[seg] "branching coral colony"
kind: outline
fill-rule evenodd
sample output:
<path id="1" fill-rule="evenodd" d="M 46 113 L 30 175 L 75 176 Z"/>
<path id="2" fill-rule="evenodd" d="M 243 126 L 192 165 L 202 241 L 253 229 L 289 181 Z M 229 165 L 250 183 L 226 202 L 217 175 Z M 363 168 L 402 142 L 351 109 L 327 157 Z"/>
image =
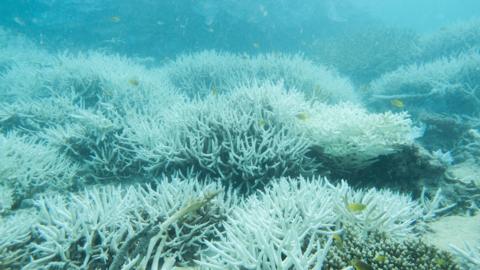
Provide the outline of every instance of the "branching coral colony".
<path id="1" fill-rule="evenodd" d="M 0 90 L 5 90 L 0 115 L 0 269 L 151 269 L 194 266 L 207 269 L 332 269 L 370 265 L 380 268 L 410 269 L 420 261 L 425 269 L 457 269 L 449 256 L 425 244 L 417 249 L 412 243 L 442 206 L 438 198 L 431 202 L 424 198 L 421 204 L 405 195 L 375 189 L 354 190 L 344 182 L 331 182 L 317 175 L 332 170 L 356 170 L 372 164 L 378 157 L 396 153 L 399 146 L 410 146 L 417 133 L 406 113 L 371 113 L 357 103 L 351 83 L 330 69 L 315 65 L 299 56 L 265 55 L 254 57 L 208 52 L 184 56 L 158 69 L 149 69 L 127 58 L 99 53 L 49 55 L 38 51 L 38 63 L 31 65 L 28 58 L 20 57 L 2 62 Z M 443 260 L 424 264 L 430 254 Z"/>

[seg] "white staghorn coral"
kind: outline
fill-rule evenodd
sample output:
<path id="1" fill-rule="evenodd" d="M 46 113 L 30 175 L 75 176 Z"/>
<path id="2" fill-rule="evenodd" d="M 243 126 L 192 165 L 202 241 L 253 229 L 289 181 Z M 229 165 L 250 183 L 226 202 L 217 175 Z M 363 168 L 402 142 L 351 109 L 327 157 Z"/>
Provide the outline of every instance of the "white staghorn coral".
<path id="1" fill-rule="evenodd" d="M 202 259 L 197 262 L 200 266 L 210 269 L 321 269 L 323 262 L 332 240 L 332 236 L 335 232 L 335 225 L 337 218 L 334 212 L 331 197 L 322 180 L 318 183 L 302 179 L 282 179 L 271 184 L 264 193 L 249 198 L 242 204 L 234 209 L 225 224 L 225 229 L 218 241 L 208 241 L 209 250 L 203 253 Z"/>
<path id="2" fill-rule="evenodd" d="M 454 251 L 458 258 L 460 262 L 465 268 L 466 269 L 477 269 L 480 265 L 480 243 L 475 246 L 471 245 L 465 244 L 463 249 L 458 247 L 454 245 L 450 245 L 450 248 Z"/>
<path id="3" fill-rule="evenodd" d="M 200 173 L 222 178 L 249 189 L 253 188 L 258 184 L 264 184 L 268 178 L 285 176 L 310 175 L 322 166 L 341 166 L 345 169 L 356 169 L 370 164 L 377 156 L 395 153 L 399 147 L 413 143 L 415 132 L 407 115 L 391 113 L 373 114 L 358 106 L 350 103 L 331 105 L 307 101 L 304 94 L 293 90 L 287 91 L 281 84 L 263 83 L 264 84 L 243 85 L 228 93 L 220 95 L 210 95 L 204 99 L 180 103 L 160 116 L 145 119 L 141 119 L 141 115 L 132 114 L 126 121 L 128 127 L 124 130 L 122 139 L 130 144 L 147 170 L 158 174 L 172 169 L 183 170 L 192 168 Z M 311 149 L 322 150 L 315 153 L 322 157 L 317 160 L 310 155 Z M 334 162 L 321 164 L 319 160 L 329 160 Z"/>
<path id="4" fill-rule="evenodd" d="M 152 109 L 158 106 L 162 107 L 176 102 L 181 97 L 163 80 L 158 71 L 149 69 L 129 58 L 116 55 L 111 55 L 95 52 L 91 52 L 83 54 L 66 54 L 50 55 L 50 61 L 44 65 L 20 66 L 15 66 L 1 74 L 2 81 L 0 87 L 10 93 L 16 94 L 19 98 L 24 97 L 33 98 L 62 97 L 70 99 L 76 105 L 83 108 L 96 108 L 106 103 L 124 108 L 131 107 L 139 110 Z"/>
<path id="5" fill-rule="evenodd" d="M 40 241 L 32 244 L 32 261 L 26 265 L 26 269 L 37 269 L 43 266 L 47 267 L 55 265 L 71 265 L 80 268 L 86 268 L 97 260 L 105 262 L 108 260 L 108 250 L 117 248 L 118 243 L 129 230 L 133 230 L 129 213 L 134 202 L 134 196 L 132 188 L 125 191 L 120 188 L 106 187 L 98 189 L 93 189 L 82 194 L 69 196 L 68 200 L 63 196 L 43 197 L 35 203 L 39 214 L 39 220 L 35 227 L 36 238 Z"/>
<path id="6" fill-rule="evenodd" d="M 222 93 L 228 92 L 234 89 L 240 84 L 249 84 L 253 82 L 283 82 L 287 90 L 296 89 L 321 100 L 335 103 L 341 101 L 358 101 L 351 82 L 347 79 L 339 75 L 336 71 L 326 67 L 317 65 L 299 55 L 266 54 L 253 57 L 246 55 L 238 55 L 227 53 L 211 51 L 204 51 L 198 53 L 180 56 L 174 61 L 161 68 L 165 78 L 177 89 L 191 97 L 199 96 L 204 97 L 214 91 Z"/>
<path id="7" fill-rule="evenodd" d="M 53 60 L 47 50 L 41 49 L 36 46 L 33 41 L 28 39 L 17 31 L 12 31 L 3 27 L 0 27 L 0 78 L 3 78 L 0 81 L 0 100 L 3 102 L 10 102 L 19 96 L 24 96 L 24 94 L 15 87 L 20 86 L 20 87 L 32 85 L 32 78 L 37 75 L 39 75 L 36 71 L 36 67 L 49 64 Z M 17 70 L 19 69 L 25 72 L 15 74 L 18 76 L 8 76 L 11 70 Z"/>
<path id="8" fill-rule="evenodd" d="M 417 64 L 402 67 L 397 70 L 387 73 L 371 83 L 371 89 L 374 98 L 418 98 L 444 94 L 450 91 L 460 91 L 461 84 L 465 74 L 469 72 L 474 72 L 480 65 L 480 54 L 474 51 L 466 53 L 463 53 L 455 57 L 444 57 L 421 65 Z"/>
<path id="9" fill-rule="evenodd" d="M 36 214 L 25 210 L 17 210 L 14 215 L 6 216 L 7 217 L 0 216 L 0 269 L 21 269 L 25 265 L 29 258 L 30 250 L 28 247 L 32 240 L 32 231 L 33 227 L 38 221 Z"/>
<path id="10" fill-rule="evenodd" d="M 191 168 L 200 173 L 217 177 L 246 189 L 254 189 L 257 184 L 261 185 L 270 178 L 290 175 L 311 174 L 317 165 L 307 155 L 309 144 L 293 124 L 294 118 L 287 119 L 284 113 L 294 110 L 305 104 L 301 96 L 293 92 L 286 93 L 280 85 L 265 84 L 260 86 L 244 87 L 226 95 L 218 96 L 213 95 L 203 100 L 180 104 L 165 113 L 158 123 L 153 123 L 147 119 L 140 122 L 132 122 L 133 130 L 148 130 L 146 135 L 131 130 L 133 140 L 144 144 L 136 144 L 138 157 L 146 163 L 147 170 L 161 173 L 170 169 L 185 170 Z"/>
<path id="11" fill-rule="evenodd" d="M 339 185 L 329 185 L 332 192 L 332 201 L 335 206 L 336 212 L 343 224 L 353 227 L 366 234 L 373 231 L 384 233 L 393 238 L 400 239 L 415 236 L 418 230 L 422 229 L 425 212 L 421 205 L 407 196 L 392 192 L 388 190 L 378 190 L 374 188 L 367 190 L 353 190 L 346 182 L 342 181 Z M 357 204 L 365 206 L 365 209 L 358 211 L 352 211 L 349 206 Z"/>
<path id="12" fill-rule="evenodd" d="M 164 259 L 172 258 L 179 264 L 196 257 L 198 252 L 203 248 L 202 240 L 212 236 L 215 229 L 228 212 L 236 197 L 229 192 L 210 198 L 204 203 L 192 208 L 192 202 L 213 192 L 216 196 L 223 189 L 217 183 L 202 184 L 195 179 L 182 181 L 176 178 L 171 180 L 165 179 L 152 185 L 123 187 L 105 186 L 98 188 L 92 188 L 81 193 L 64 196 L 44 196 L 36 201 L 38 217 L 33 224 L 35 241 L 22 247 L 30 251 L 31 259 L 24 269 L 38 269 L 44 267 L 68 267 L 76 269 L 107 267 L 115 260 L 117 266 L 123 266 L 125 270 L 128 265 L 144 266 L 161 265 Z M 157 243 L 147 250 L 151 238 L 159 233 L 159 226 L 163 224 L 162 243 Z M 177 212 L 186 207 L 186 211 L 179 217 Z M 134 259 L 137 257 L 142 258 L 141 262 Z M 118 255 L 122 258 L 115 259 Z"/>
<path id="13" fill-rule="evenodd" d="M 422 52 L 420 56 L 423 60 L 429 60 L 444 56 L 453 55 L 470 50 L 471 48 L 480 48 L 480 20 L 477 18 L 469 20 L 461 21 L 443 27 L 438 31 L 420 36 L 418 44 Z"/>
<path id="14" fill-rule="evenodd" d="M 36 192 L 40 192 L 49 189 L 64 190 L 72 186 L 78 170 L 78 167 L 52 148 L 48 146 L 43 142 L 23 136 L 15 136 L 15 134 L 11 134 L 6 136 L 0 134 L 0 184 L 4 185 L 13 189 L 16 200 L 32 197 Z"/>
<path id="15" fill-rule="evenodd" d="M 208 269 L 320 269 L 327 253 L 333 237 L 341 234 L 343 226 L 353 228 L 366 236 L 370 233 L 383 233 L 388 237 L 399 241 L 415 236 L 416 230 L 422 228 L 423 209 L 420 205 L 407 196 L 375 189 L 365 190 L 354 190 L 344 182 L 334 186 L 322 177 L 309 179 L 301 178 L 282 178 L 271 182 L 264 192 L 250 197 L 232 211 L 224 225 L 226 231 L 220 232 L 217 240 L 207 242 L 209 249 L 202 253 L 202 259 L 196 263 Z M 355 212 L 348 208 L 350 203 L 365 204 L 365 209 Z"/>
<path id="16" fill-rule="evenodd" d="M 385 74 L 370 83 L 370 102 L 374 105 L 384 108 L 391 105 L 390 102 L 393 99 L 402 99 L 406 107 L 411 111 L 418 109 L 417 106 L 432 112 L 447 113 L 458 113 L 470 115 L 475 115 L 479 113 L 480 95 L 476 85 L 480 82 L 477 75 L 480 64 L 480 53 L 476 50 L 465 52 L 452 56 L 439 58 L 423 64 L 414 64 L 401 67 L 394 71 Z"/>
<path id="17" fill-rule="evenodd" d="M 349 103 L 344 103 L 336 105 L 326 105 L 316 103 L 310 110 L 308 118 L 300 124 L 305 129 L 307 137 L 310 139 L 312 144 L 320 147 L 323 154 L 337 160 L 336 162 L 343 167 L 352 168 L 365 166 L 372 162 L 376 157 L 396 152 L 399 146 L 412 144 L 415 137 L 415 130 L 412 125 L 411 121 L 406 113 L 393 113 L 389 112 L 381 113 L 368 113 L 363 107 Z"/>
<path id="18" fill-rule="evenodd" d="M 343 234 L 343 228 L 352 228 L 361 234 L 380 233 L 396 241 L 408 239 L 423 227 L 424 210 L 421 205 L 402 195 L 374 189 L 355 191 L 344 182 L 334 185 L 322 178 L 301 178 L 283 178 L 272 181 L 263 192 L 254 193 L 241 202 L 233 192 L 221 193 L 222 189 L 219 183 L 201 183 L 193 178 L 185 180 L 167 179 L 147 185 L 93 187 L 83 192 L 66 195 L 45 195 L 35 201 L 36 210 L 29 214 L 28 220 L 18 212 L 4 220 L 0 218 L 0 232 L 8 232 L 15 222 L 21 223 L 21 229 L 13 231 L 0 240 L 1 266 L 6 268 L 16 266 L 32 269 L 55 267 L 68 267 L 74 269 L 103 268 L 118 269 L 154 269 L 163 265 L 190 266 L 195 262 L 201 267 L 211 269 L 320 269 L 335 238 Z M 365 209 L 354 212 L 348 207 L 350 203 L 365 204 Z"/>
<path id="19" fill-rule="evenodd" d="M 25 98 L 12 103 L 0 103 L 0 132 L 5 133 L 14 132 L 17 134 L 27 135 L 35 137 L 40 136 L 40 132 L 47 128 L 51 128 L 60 125 L 64 125 L 72 120 L 72 115 L 80 109 L 73 105 L 70 99 L 59 97 L 53 98 L 45 98 L 40 101 L 35 99 Z"/>
<path id="20" fill-rule="evenodd" d="M 14 200 L 13 195 L 14 197 L 14 191 L 12 187 L 9 187 L 4 184 L 3 184 L 1 185 L 0 186 L 0 215 L 4 214 L 6 212 L 11 209 L 12 205 L 14 204 Z"/>

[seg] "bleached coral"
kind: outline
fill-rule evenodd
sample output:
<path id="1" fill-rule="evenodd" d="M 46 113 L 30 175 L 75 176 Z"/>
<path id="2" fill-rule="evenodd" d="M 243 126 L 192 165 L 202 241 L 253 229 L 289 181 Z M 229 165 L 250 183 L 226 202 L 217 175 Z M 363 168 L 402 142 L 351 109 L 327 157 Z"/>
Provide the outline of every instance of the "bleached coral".
<path id="1" fill-rule="evenodd" d="M 386 155 L 397 151 L 398 146 L 412 144 L 415 138 L 416 133 L 411 121 L 406 113 L 394 113 L 390 112 L 380 113 L 368 113 L 363 107 L 349 103 L 344 103 L 336 105 L 315 104 L 312 108 L 307 119 L 301 123 L 306 133 L 312 144 L 320 147 L 322 153 L 332 158 L 339 166 L 353 168 L 365 166 L 373 162 L 375 158 L 381 155 Z"/>
<path id="2" fill-rule="evenodd" d="M 480 103 L 480 93 L 476 86 L 479 82 L 477 74 L 480 67 L 480 54 L 476 51 L 472 51 L 449 57 L 445 57 L 423 64 L 415 64 L 402 67 L 394 71 L 385 74 L 370 84 L 371 98 L 372 103 L 385 106 L 390 104 L 390 99 L 403 99 L 406 105 L 411 107 L 410 104 L 421 105 L 431 111 L 440 112 L 460 112 L 471 115 L 474 115 L 479 112 L 478 107 Z"/>
<path id="3" fill-rule="evenodd" d="M 351 82 L 332 69 L 314 64 L 310 61 L 298 55 L 269 54 L 256 56 L 240 55 L 210 51 L 204 51 L 199 53 L 180 56 L 176 60 L 165 65 L 162 69 L 166 80 L 182 92 L 191 97 L 205 96 L 214 91 L 222 93 L 229 92 L 241 84 L 249 84 L 253 82 L 284 82 L 286 89 L 296 89 L 321 100 L 335 103 L 341 101 L 358 101 Z"/>
<path id="4" fill-rule="evenodd" d="M 100 112 L 94 113 L 88 110 L 81 110 L 79 109 L 70 115 L 71 121 L 63 126 L 58 126 L 51 128 L 45 129 L 39 136 L 55 149 L 82 167 L 82 173 L 84 177 L 94 181 L 110 179 L 120 179 L 125 177 L 129 177 L 135 172 L 139 170 L 138 166 L 134 163 L 132 150 L 118 137 L 121 133 L 122 129 L 122 125 L 117 117 L 112 117 L 106 116 Z"/>
<path id="5" fill-rule="evenodd" d="M 420 50 L 418 47 L 418 35 L 412 31 L 396 28 L 388 27 L 371 26 L 359 28 L 357 31 L 348 31 L 334 35 L 326 39 L 320 39 L 312 44 L 310 50 L 311 57 L 320 63 L 329 65 L 334 67 L 357 82 L 365 83 L 377 77 L 386 72 L 392 71 L 400 66 L 411 62 L 419 54 Z"/>
<path id="6" fill-rule="evenodd" d="M 104 103 L 108 103 L 123 108 L 129 106 L 140 110 L 144 106 L 148 107 L 157 106 L 161 107 L 175 102 L 179 97 L 163 80 L 156 70 L 149 69 L 129 58 L 116 55 L 111 55 L 95 52 L 81 53 L 75 55 L 66 53 L 51 56 L 52 61 L 43 65 L 33 66 L 16 66 L 1 74 L 2 82 L 0 87 L 20 97 L 40 98 L 51 97 L 66 97 L 78 106 L 86 108 L 96 108 Z"/>
<path id="7" fill-rule="evenodd" d="M 0 269 L 21 269 L 28 261 L 30 253 L 28 246 L 32 240 L 32 230 L 34 225 L 37 221 L 37 215 L 24 210 L 15 211 L 15 214 L 5 217 L 0 216 L 0 240 Z"/>
<path id="8" fill-rule="evenodd" d="M 0 28 L 0 73 L 17 65 L 36 65 L 44 63 L 49 59 L 50 54 L 45 50 L 40 48 L 31 40 L 16 31 L 1 27 Z"/>
<path id="9" fill-rule="evenodd" d="M 377 232 L 384 233 L 393 238 L 400 239 L 414 236 L 421 228 L 424 216 L 424 210 L 421 205 L 410 197 L 386 190 L 368 189 L 370 190 L 355 190 L 349 186 L 346 182 L 341 182 L 340 184 L 330 187 L 334 193 L 332 197 L 336 212 L 342 222 L 347 226 L 353 227 L 360 231 L 365 235 L 370 232 Z M 358 212 L 351 211 L 348 206 L 351 204 L 358 204 L 365 205 L 365 209 Z"/>
<path id="10" fill-rule="evenodd" d="M 49 189 L 64 190 L 72 186 L 79 168 L 62 155 L 44 143 L 24 136 L 16 136 L 12 134 L 5 136 L 0 134 L 0 184 L 13 189 L 16 202 L 25 198 L 32 197 L 35 193 Z"/>
<path id="11" fill-rule="evenodd" d="M 443 27 L 439 30 L 432 33 L 425 34 L 421 36 L 418 43 L 420 48 L 422 51 L 421 56 L 422 60 L 431 60 L 440 57 L 449 56 L 467 51 L 473 48 L 480 48 L 480 20 L 477 18 L 472 20 L 460 21 Z"/>
<path id="12" fill-rule="evenodd" d="M 343 229 L 355 230 L 355 241 L 373 234 L 377 234 L 396 243 L 402 243 L 423 228 L 424 208 L 407 196 L 374 189 L 366 190 L 354 190 L 344 182 L 335 185 L 320 177 L 319 178 L 282 178 L 271 182 L 263 192 L 259 192 L 239 201 L 237 195 L 229 191 L 225 192 L 218 182 L 202 183 L 195 179 L 166 179 L 146 185 L 93 187 L 82 192 L 65 195 L 48 194 L 35 200 L 35 209 L 24 221 L 18 211 L 7 220 L 0 219 L 0 232 L 8 232 L 14 222 L 21 223 L 21 228 L 13 231 L 0 240 L 1 267 L 23 267 L 27 269 L 66 267 L 77 269 L 95 268 L 132 269 L 147 269 L 165 266 L 191 266 L 196 264 L 207 269 L 242 269 L 246 268 L 285 269 L 292 267 L 296 269 L 320 269 L 325 262 L 332 263 L 327 255 L 338 242 L 338 236 L 347 237 Z M 365 209 L 359 212 L 352 212 L 349 203 L 365 204 Z"/>
<path id="13" fill-rule="evenodd" d="M 247 199 L 245 203 L 235 208 L 224 225 L 225 229 L 218 240 L 207 242 L 209 248 L 197 263 L 202 266 L 209 269 L 321 269 L 324 260 L 331 244 L 337 220 L 329 190 L 325 188 L 323 180 L 316 182 L 303 179 L 284 179 L 273 183 L 265 192 Z"/>
<path id="14" fill-rule="evenodd" d="M 305 104 L 301 95 L 294 92 L 287 93 L 281 85 L 265 84 L 264 85 L 240 88 L 229 94 L 218 96 L 212 95 L 203 100 L 194 101 L 178 105 L 165 113 L 158 123 L 146 119 L 139 123 L 135 120 L 132 124 L 131 139 L 144 144 L 133 143 L 140 146 L 135 151 L 141 160 L 146 163 L 146 169 L 155 173 L 162 173 L 171 169 L 182 170 L 192 169 L 199 173 L 221 178 L 225 181 L 248 190 L 254 189 L 258 185 L 263 185 L 269 178 L 274 177 L 312 173 L 317 165 L 307 155 L 309 143 L 295 127 L 292 122 L 296 118 L 287 116 Z M 134 130 L 148 131 L 139 133 Z"/>
<path id="15" fill-rule="evenodd" d="M 0 215 L 4 214 L 6 212 L 11 209 L 11 208 L 14 203 L 14 192 L 13 188 L 6 186 L 2 184 L 1 186 L 0 184 Z"/>
<path id="16" fill-rule="evenodd" d="M 16 134 L 27 135 L 35 137 L 39 137 L 41 132 L 45 129 L 67 124 L 73 120 L 71 116 L 80 109 L 72 104 L 71 100 L 65 98 L 57 97 L 55 98 L 47 98 L 40 101 L 35 99 L 25 98 L 12 103 L 0 102 L 0 132 L 5 134 L 11 132 L 15 132 Z"/>
<path id="17" fill-rule="evenodd" d="M 412 144 L 416 133 L 407 115 L 390 113 L 372 114 L 359 106 L 349 103 L 334 105 L 313 102 L 308 102 L 303 93 L 292 90 L 288 91 L 280 84 L 265 83 L 258 85 L 243 85 L 226 94 L 209 96 L 204 99 L 186 102 L 166 111 L 164 115 L 145 119 L 134 115 L 126 121 L 128 128 L 124 130 L 123 141 L 129 141 L 147 170 L 156 173 L 174 169 L 180 170 L 193 169 L 199 173 L 222 178 L 237 186 L 252 189 L 259 184 L 264 184 L 266 179 L 284 176 L 310 175 L 321 167 L 331 169 L 339 166 L 351 170 L 368 165 L 378 156 L 394 153 L 398 147 Z"/>
<path id="18" fill-rule="evenodd" d="M 216 183 L 202 184 L 195 179 L 183 181 L 176 179 L 171 180 L 165 179 L 153 185 L 122 187 L 105 186 L 88 190 L 82 193 L 65 196 L 45 196 L 35 202 L 38 213 L 38 220 L 33 224 L 35 241 L 23 248 L 30 250 L 31 260 L 23 269 L 38 269 L 44 267 L 71 267 L 77 269 L 107 267 L 115 261 L 121 266 L 133 265 L 140 262 L 137 257 L 142 257 L 142 266 L 158 265 L 168 258 L 173 258 L 179 265 L 195 258 L 200 250 L 204 248 L 202 242 L 204 238 L 211 237 L 216 227 L 228 212 L 234 200 L 232 193 L 224 193 L 208 199 L 208 205 L 202 204 L 194 213 L 186 212 L 182 217 L 171 221 L 162 233 L 162 242 L 152 247 L 153 252 L 146 252 L 150 239 L 159 233 L 159 227 L 184 207 L 190 206 L 192 202 L 210 192 L 222 191 L 221 187 Z M 158 255 L 157 249 L 161 249 L 161 256 Z M 118 255 L 122 258 L 115 259 Z"/>
<path id="19" fill-rule="evenodd" d="M 463 266 L 467 269 L 475 269 L 479 267 L 480 267 L 480 244 L 475 245 L 477 246 L 465 244 L 463 249 L 453 245 L 450 246 L 451 248 L 455 253 L 458 257 L 458 259 Z"/>
<path id="20" fill-rule="evenodd" d="M 351 233 L 354 227 L 356 241 L 374 234 L 380 235 L 393 246 L 413 238 L 423 227 L 424 212 L 421 205 L 407 196 L 384 190 L 371 189 L 367 190 L 354 190 L 344 182 L 334 185 L 322 177 L 308 179 L 301 178 L 283 178 L 270 182 L 265 191 L 249 197 L 241 204 L 234 208 L 224 224 L 225 229 L 216 240 L 206 240 L 209 248 L 202 253 L 202 258 L 196 262 L 207 269 L 304 269 L 321 269 L 332 247 L 332 239 L 335 239 L 335 246 L 341 248 L 340 237 L 346 237 L 344 229 Z M 350 209 L 349 205 L 354 203 L 365 205 L 365 209 L 357 212 Z M 336 257 L 330 253 L 327 264 L 331 265 Z M 363 256 L 375 256 L 375 254 L 359 254 Z M 422 261 L 429 258 L 422 256 Z M 394 248 L 388 252 L 395 252 Z M 347 265 L 350 261 L 343 261 Z M 370 249 L 365 247 L 365 252 Z"/>

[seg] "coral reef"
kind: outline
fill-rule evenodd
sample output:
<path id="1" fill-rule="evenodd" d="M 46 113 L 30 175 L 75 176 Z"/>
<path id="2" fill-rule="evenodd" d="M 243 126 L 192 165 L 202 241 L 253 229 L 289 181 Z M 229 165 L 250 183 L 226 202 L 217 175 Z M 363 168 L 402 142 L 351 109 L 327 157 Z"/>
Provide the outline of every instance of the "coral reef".
<path id="1" fill-rule="evenodd" d="M 179 264 L 192 260 L 203 246 L 202 239 L 211 237 L 231 207 L 233 201 L 232 192 L 218 194 L 223 189 L 216 183 L 202 184 L 195 179 L 185 181 L 165 179 L 150 185 L 122 187 L 106 186 L 92 188 L 76 194 L 43 196 L 34 202 L 36 210 L 26 221 L 23 215 L 17 214 L 1 224 L 2 235 L 11 231 L 8 226 L 18 221 L 21 227 L 0 242 L 1 255 L 6 257 L 0 263 L 2 268 L 24 265 L 24 269 L 57 268 L 80 269 L 106 269 L 113 263 L 126 269 L 135 265 L 134 260 L 144 267 L 161 263 L 167 258 L 174 259 Z M 157 235 L 161 241 L 157 243 L 151 240 Z"/>
<path id="2" fill-rule="evenodd" d="M 342 73 L 347 75 L 359 84 L 365 84 L 386 72 L 392 71 L 403 65 L 410 63 L 417 57 L 420 52 L 417 43 L 418 35 L 411 31 L 393 28 L 374 26 L 362 27 L 360 31 L 350 31 L 338 34 L 328 39 L 321 39 L 311 45 L 309 49 L 311 57 L 320 63 L 335 67 Z"/>
<path id="3" fill-rule="evenodd" d="M 209 248 L 202 256 L 198 264 L 210 269 L 321 269 L 326 254 L 332 242 L 332 236 L 335 231 L 335 224 L 337 219 L 328 190 L 324 188 L 324 182 L 310 182 L 303 179 L 288 181 L 284 179 L 273 183 L 266 191 L 258 196 L 252 196 L 244 204 L 234 208 L 224 225 L 225 229 L 216 241 L 207 242 Z"/>
<path id="4" fill-rule="evenodd" d="M 381 155 L 387 155 L 398 151 L 400 146 L 409 145 L 413 143 L 414 139 L 422 134 L 415 128 L 413 127 L 408 115 L 404 113 L 397 114 L 389 112 L 374 114 L 369 113 L 363 108 L 357 105 L 348 103 L 338 104 L 339 105 L 329 106 L 322 104 L 318 104 L 311 109 L 308 113 L 312 115 L 304 123 L 304 127 L 307 135 L 311 140 L 313 145 L 319 147 L 321 152 L 327 156 L 332 158 L 332 162 L 342 168 L 360 168 L 368 165 Z"/>
<path id="5" fill-rule="evenodd" d="M 412 269 L 415 265 L 429 269 L 458 269 L 450 256 L 416 240 L 416 233 L 423 231 L 424 221 L 430 217 L 432 208 L 423 206 L 404 195 L 396 194 L 389 191 L 369 190 L 354 190 L 345 183 L 334 185 L 322 178 L 302 179 L 283 178 L 272 182 L 259 196 L 251 196 L 241 205 L 234 208 L 224 224 L 225 231 L 214 241 L 208 240 L 207 244 L 209 248 L 202 253 L 201 259 L 195 262 L 209 269 L 312 269 L 339 269 L 353 264 L 351 260 L 357 258 L 373 264 L 376 254 L 386 256 L 386 260 L 375 265 L 399 267 L 399 269 Z M 364 209 L 354 211 L 350 204 L 364 205 Z"/>
<path id="6" fill-rule="evenodd" d="M 472 20 L 462 21 L 444 27 L 439 30 L 432 33 L 420 36 L 418 43 L 418 45 L 421 51 L 420 57 L 422 61 L 430 61 L 440 57 L 450 56 L 476 48 L 480 48 L 480 33 L 479 29 L 480 25 L 480 20 L 476 19 L 470 19 Z"/>
<path id="7" fill-rule="evenodd" d="M 60 153 L 53 150 L 45 144 L 24 136 L 15 136 L 15 134 L 11 134 L 6 136 L 0 134 L 0 185 L 11 190 L 14 202 L 9 204 L 13 207 L 18 207 L 18 205 L 23 199 L 32 197 L 35 193 L 44 191 L 48 189 L 60 191 L 69 189 L 75 182 L 75 177 L 79 168 Z"/>
<path id="8" fill-rule="evenodd" d="M 478 107 L 480 95 L 476 86 L 479 83 L 477 73 L 480 63 L 480 54 L 476 51 L 461 53 L 457 56 L 445 57 L 421 65 L 415 64 L 402 67 L 394 71 L 385 74 L 370 83 L 369 93 L 370 93 L 370 104 L 379 108 L 391 108 L 391 100 L 398 99 L 402 99 L 405 105 L 403 109 L 408 109 L 410 113 L 418 112 L 419 110 L 438 113 L 458 114 L 472 116 L 478 116 L 479 112 Z"/>
<path id="9" fill-rule="evenodd" d="M 239 87 L 230 93 L 221 95 L 211 95 L 202 100 L 191 101 L 166 111 L 164 116 L 157 120 L 134 118 L 126 132 L 126 141 L 133 141 L 133 148 L 147 170 L 156 174 L 170 170 L 191 170 L 214 177 L 220 177 L 228 183 L 248 189 L 260 188 L 269 178 L 285 176 L 310 175 L 318 170 L 332 170 L 339 168 L 352 171 L 371 164 L 379 156 L 395 153 L 400 146 L 412 144 L 416 135 L 407 114 L 370 114 L 361 107 L 349 103 L 334 105 L 308 102 L 304 94 L 292 90 L 288 91 L 278 84 L 267 83 L 260 85 Z"/>
<path id="10" fill-rule="evenodd" d="M 460 268 L 457 264 L 453 255 L 444 251 L 441 251 L 434 247 L 426 244 L 418 239 L 410 239 L 399 241 L 395 241 L 380 233 L 371 233 L 367 235 L 363 235 L 356 230 L 349 228 L 345 228 L 341 235 L 341 239 L 332 247 L 327 255 L 323 269 L 327 270 L 334 269 L 343 269 L 359 261 L 371 267 L 368 269 L 396 269 L 409 270 L 420 269 L 424 270 L 431 269 L 459 270 Z"/>
<path id="11" fill-rule="evenodd" d="M 241 88 L 229 94 L 218 96 L 212 95 L 203 100 L 189 102 L 178 106 L 166 112 L 161 122 L 154 123 L 152 132 L 135 135 L 138 158 L 144 161 L 147 170 L 157 174 L 172 170 L 191 170 L 214 177 L 221 177 L 225 182 L 244 189 L 253 190 L 272 177 L 305 174 L 312 174 L 318 166 L 307 154 L 309 150 L 309 144 L 300 131 L 295 128 L 295 110 L 300 110 L 305 103 L 301 94 L 293 92 L 288 93 L 279 85 L 267 85 Z M 132 123 L 135 131 L 138 123 Z M 140 125 L 149 125 L 144 120 Z M 149 144 L 139 144 L 145 141 Z"/>
<path id="12" fill-rule="evenodd" d="M 175 61 L 166 64 L 162 69 L 165 79 L 181 92 L 191 97 L 204 97 L 213 92 L 227 93 L 241 85 L 266 82 L 282 82 L 287 90 L 293 89 L 303 92 L 313 98 L 332 103 L 336 103 L 340 101 L 358 101 L 358 97 L 351 82 L 333 70 L 324 66 L 314 64 L 310 61 L 298 55 L 269 54 L 256 56 L 240 55 L 210 51 L 204 51 L 196 54 L 179 56 Z"/>
<path id="13" fill-rule="evenodd" d="M 396 111 L 374 113 L 361 105 L 351 82 L 330 68 L 315 64 L 299 55 L 269 54 L 252 56 L 209 51 L 183 55 L 158 67 L 148 68 L 138 60 L 99 52 L 51 54 L 37 49 L 31 59 L 21 54 L 9 58 L 2 52 L 0 56 L 0 233 L 0 269 L 150 269 L 197 266 L 208 269 L 292 269 L 351 268 L 363 263 L 379 268 L 458 269 L 449 254 L 441 252 L 419 240 L 431 221 L 450 211 L 468 210 L 475 213 L 478 199 L 474 183 L 452 184 L 456 174 L 443 174 L 457 161 L 474 160 L 479 148 L 475 121 L 478 97 L 475 74 L 480 58 L 478 52 L 472 51 L 417 66 L 404 67 L 386 74 L 371 83 L 370 105 L 382 109 L 388 100 Z M 457 127 L 452 132 L 463 141 L 455 146 L 466 156 L 459 160 L 456 150 L 445 147 L 425 150 L 415 142 L 424 132 L 403 109 L 416 104 L 432 112 L 460 113 L 472 119 L 469 125 L 429 118 L 438 127 Z M 395 48 L 410 50 L 413 45 L 405 39 L 411 34 L 392 31 L 365 35 L 366 44 L 381 33 L 395 37 L 393 43 L 377 44 L 385 53 Z M 376 59 L 358 73 L 365 78 L 392 69 L 411 58 L 397 56 L 383 66 L 373 67 Z M 459 96 L 470 102 L 456 111 L 448 109 L 443 100 Z M 7 52 L 13 51 L 17 39 L 12 39 L 0 29 L 0 42 Z M 456 250 L 462 256 L 474 256 L 474 249 Z M 420 111 L 411 109 L 414 118 Z"/>
<path id="14" fill-rule="evenodd" d="M 459 248 L 455 246 L 451 246 L 454 251 L 459 257 L 460 263 L 467 269 L 474 269 L 480 267 L 480 245 L 475 246 L 465 245 L 465 247 L 463 248 Z"/>

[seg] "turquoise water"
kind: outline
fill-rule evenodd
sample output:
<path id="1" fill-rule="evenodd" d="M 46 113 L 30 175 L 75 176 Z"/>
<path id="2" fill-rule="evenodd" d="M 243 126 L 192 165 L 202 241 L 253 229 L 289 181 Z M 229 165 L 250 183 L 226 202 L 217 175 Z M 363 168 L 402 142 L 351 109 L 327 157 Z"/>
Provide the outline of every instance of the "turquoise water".
<path id="1" fill-rule="evenodd" d="M 308 1 L 280 0 L 102 1 L 4 0 L 0 6 L 0 269 L 409 269 L 476 269 L 480 267 L 480 238 L 478 209 L 480 199 L 480 2 L 472 0 L 458 1 L 451 0 L 427 1 L 328 0 Z"/>

